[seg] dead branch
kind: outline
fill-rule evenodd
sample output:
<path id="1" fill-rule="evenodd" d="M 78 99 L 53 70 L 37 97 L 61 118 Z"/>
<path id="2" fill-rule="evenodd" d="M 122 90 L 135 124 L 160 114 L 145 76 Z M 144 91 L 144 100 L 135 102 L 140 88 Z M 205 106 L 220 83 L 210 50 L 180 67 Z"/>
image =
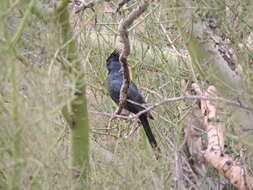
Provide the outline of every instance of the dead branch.
<path id="1" fill-rule="evenodd" d="M 201 108 L 202 113 L 204 116 L 204 124 L 206 128 L 206 132 L 208 137 L 208 143 L 207 148 L 203 154 L 204 159 L 210 163 L 214 168 L 223 173 L 226 178 L 230 181 L 230 183 L 242 190 L 253 190 L 253 179 L 242 164 L 236 162 L 233 158 L 228 155 L 224 154 L 224 137 L 221 124 L 217 120 L 217 106 L 212 101 L 208 100 L 201 100 L 201 105 L 203 105 Z M 210 86 L 207 91 L 202 95 L 207 96 L 217 96 L 217 91 L 214 86 Z M 194 84 L 193 86 L 198 94 L 202 94 L 198 85 Z"/>
<path id="2" fill-rule="evenodd" d="M 148 112 L 153 109 L 160 106 L 160 105 L 165 104 L 171 102 L 175 102 L 185 100 L 207 100 L 211 101 L 220 102 L 229 105 L 238 107 L 245 110 L 253 113 L 253 108 L 252 108 L 237 101 L 234 101 L 219 97 L 207 96 L 181 96 L 179 97 L 169 98 L 162 100 L 162 101 L 152 105 L 152 106 L 147 107 L 146 109 L 138 113 L 135 117 L 137 117 L 137 118 L 142 114 Z"/>
<path id="3" fill-rule="evenodd" d="M 119 59 L 120 62 L 122 66 L 123 76 L 123 84 L 120 91 L 120 101 L 119 106 L 116 112 L 116 114 L 120 114 L 125 104 L 127 96 L 127 94 L 130 82 L 130 76 L 127 62 L 127 58 L 130 53 L 130 44 L 128 36 L 128 32 L 127 30 L 132 23 L 145 11 L 149 4 L 149 0 L 142 0 L 140 4 L 137 8 L 132 11 L 126 18 L 121 21 L 118 28 L 120 35 L 120 39 L 123 46 L 121 52 Z"/>
<path id="4" fill-rule="evenodd" d="M 115 114 L 107 113 L 96 112 L 92 112 L 90 113 L 100 114 L 114 118 L 118 118 L 127 120 L 131 120 L 136 119 L 142 114 L 149 112 L 154 109 L 164 104 L 172 102 L 176 102 L 186 100 L 207 100 L 211 102 L 219 102 L 232 106 L 240 108 L 253 113 L 253 108 L 252 108 L 237 101 L 229 100 L 224 98 L 211 96 L 193 96 L 189 95 L 187 96 L 183 96 L 171 98 L 167 98 L 159 102 L 147 107 L 145 105 L 141 104 L 128 100 L 126 100 L 134 104 L 136 104 L 141 106 L 145 109 L 134 116 L 126 116 L 120 115 L 116 113 Z M 201 106 L 204 107 L 204 105 Z"/>

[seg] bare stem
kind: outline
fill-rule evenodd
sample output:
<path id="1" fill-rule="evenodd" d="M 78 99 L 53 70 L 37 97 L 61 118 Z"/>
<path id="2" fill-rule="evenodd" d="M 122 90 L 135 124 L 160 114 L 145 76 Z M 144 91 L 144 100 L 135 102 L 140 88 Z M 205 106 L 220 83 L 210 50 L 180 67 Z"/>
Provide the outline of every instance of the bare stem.
<path id="1" fill-rule="evenodd" d="M 205 100 L 217 102 L 220 102 L 231 106 L 238 107 L 247 111 L 253 113 L 253 108 L 252 108 L 237 101 L 229 100 L 224 98 L 211 96 L 179 96 L 181 97 L 167 98 L 157 103 L 145 108 L 143 105 L 131 101 L 131 103 L 143 106 L 145 109 L 134 116 L 125 116 L 117 114 L 118 113 L 112 114 L 108 113 L 94 112 L 93 111 L 90 113 L 100 114 L 115 118 L 119 118 L 127 120 L 131 120 L 136 119 L 142 114 L 150 111 L 164 104 L 171 102 L 176 102 L 186 100 Z"/>

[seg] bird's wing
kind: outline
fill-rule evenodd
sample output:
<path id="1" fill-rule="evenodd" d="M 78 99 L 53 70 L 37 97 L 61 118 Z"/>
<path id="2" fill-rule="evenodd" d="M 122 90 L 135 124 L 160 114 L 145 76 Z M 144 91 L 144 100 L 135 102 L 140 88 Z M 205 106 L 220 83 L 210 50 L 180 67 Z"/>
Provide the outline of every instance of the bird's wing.
<path id="1" fill-rule="evenodd" d="M 145 101 L 141 94 L 139 92 L 135 84 L 131 82 L 129 87 L 128 92 L 127 99 L 137 103 L 138 104 L 145 104 Z M 111 80 L 109 84 L 109 93 L 111 97 L 116 104 L 119 104 L 119 100 L 120 92 L 122 81 L 116 80 Z M 139 105 L 138 105 L 128 102 L 125 108 L 129 111 L 135 113 L 135 114 L 144 109 L 144 107 Z M 148 112 L 147 115 L 150 119 L 154 119 L 152 115 Z"/>
<path id="2" fill-rule="evenodd" d="M 127 99 L 128 99 L 135 102 L 139 104 L 146 104 L 146 103 L 143 97 L 139 92 L 138 89 L 135 84 L 131 82 L 128 90 L 128 94 Z M 136 111 L 137 112 L 138 112 L 144 109 L 144 107 L 142 106 L 135 105 L 134 108 Z M 154 118 L 150 112 L 147 112 L 147 116 L 151 119 L 155 119 Z M 133 107 L 132 105 L 131 107 Z"/>
<path id="3" fill-rule="evenodd" d="M 116 80 L 111 80 L 113 81 L 110 81 L 108 85 L 109 85 L 109 93 L 111 97 L 114 101 L 115 103 L 119 104 L 119 98 L 121 86 L 121 82 Z"/>
<path id="4" fill-rule="evenodd" d="M 129 86 L 128 93 L 128 94 L 127 98 L 132 101 L 136 102 L 140 104 L 144 104 L 145 102 L 144 98 L 143 97 L 139 92 L 138 89 L 135 84 L 131 82 Z"/>

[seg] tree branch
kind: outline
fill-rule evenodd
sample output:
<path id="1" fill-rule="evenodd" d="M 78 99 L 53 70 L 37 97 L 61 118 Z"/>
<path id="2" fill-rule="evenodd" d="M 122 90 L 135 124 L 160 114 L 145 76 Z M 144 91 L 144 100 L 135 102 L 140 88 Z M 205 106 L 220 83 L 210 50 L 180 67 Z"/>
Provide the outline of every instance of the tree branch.
<path id="1" fill-rule="evenodd" d="M 139 117 L 142 114 L 148 112 L 153 109 L 163 104 L 171 102 L 175 102 L 185 100 L 206 100 L 218 102 L 221 102 L 225 104 L 238 107 L 245 110 L 253 113 L 253 108 L 250 107 L 246 105 L 239 103 L 241 102 L 234 101 L 219 97 L 207 96 L 181 96 L 179 97 L 169 98 L 162 100 L 162 101 L 152 105 L 153 106 L 148 107 L 144 110 L 138 113 L 135 117 Z"/>
<path id="2" fill-rule="evenodd" d="M 230 100 L 224 98 L 213 96 L 179 96 L 181 97 L 167 98 L 165 99 L 148 107 L 145 107 L 144 105 L 128 100 L 126 100 L 134 104 L 142 106 L 145 109 L 134 116 L 125 116 L 117 114 L 118 113 L 112 114 L 108 113 L 94 112 L 93 111 L 90 113 L 100 114 L 108 116 L 115 118 L 119 118 L 129 120 L 137 119 L 139 116 L 152 110 L 164 104 L 171 102 L 176 102 L 186 100 L 206 100 L 214 102 L 219 102 L 232 106 L 240 108 L 253 113 L 253 108 L 236 101 Z"/>
<path id="3" fill-rule="evenodd" d="M 130 76 L 127 62 L 127 58 L 130 53 L 130 44 L 128 36 L 128 32 L 127 30 L 132 23 L 145 11 L 149 4 L 149 0 L 142 0 L 140 4 L 137 8 L 132 11 L 126 18 L 121 21 L 118 28 L 120 35 L 120 39 L 123 46 L 121 52 L 119 59 L 120 62 L 122 66 L 123 76 L 123 84 L 120 91 L 120 101 L 119 106 L 116 112 L 116 114 L 120 114 L 125 104 L 127 96 L 127 94 L 130 82 Z"/>

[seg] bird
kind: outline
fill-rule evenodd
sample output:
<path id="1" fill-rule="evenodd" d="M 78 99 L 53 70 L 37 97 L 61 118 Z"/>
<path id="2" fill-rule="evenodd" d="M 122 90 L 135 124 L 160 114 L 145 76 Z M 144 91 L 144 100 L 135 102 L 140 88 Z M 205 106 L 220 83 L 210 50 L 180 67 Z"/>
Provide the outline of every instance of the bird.
<path id="1" fill-rule="evenodd" d="M 106 65 L 108 72 L 108 79 L 107 77 L 109 95 L 116 104 L 119 104 L 120 91 L 123 81 L 123 74 L 121 68 L 121 64 L 119 61 L 120 51 L 119 49 L 115 49 L 106 60 Z M 130 82 L 128 90 L 126 104 L 125 102 L 124 109 L 125 109 L 132 113 L 137 114 L 145 109 L 141 104 L 145 104 L 146 103 L 143 97 L 140 93 L 136 85 L 131 81 Z M 152 148 L 157 151 L 160 152 L 157 142 L 150 127 L 149 123 L 148 118 L 153 119 L 154 119 L 152 115 L 148 112 L 140 115 L 138 119 L 139 119 L 144 128 L 145 133 Z M 132 102 L 136 102 L 138 104 L 136 104 Z"/>

